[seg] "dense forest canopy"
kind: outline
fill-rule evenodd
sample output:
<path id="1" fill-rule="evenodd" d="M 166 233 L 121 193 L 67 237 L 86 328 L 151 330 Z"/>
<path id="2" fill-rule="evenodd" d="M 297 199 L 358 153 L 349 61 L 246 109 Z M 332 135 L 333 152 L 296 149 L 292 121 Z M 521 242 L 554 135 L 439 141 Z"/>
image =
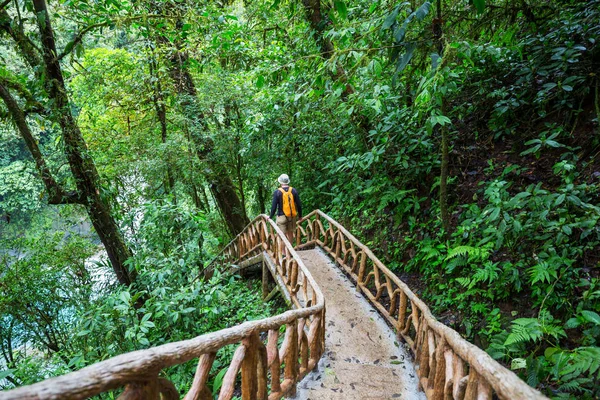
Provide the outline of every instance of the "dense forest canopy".
<path id="1" fill-rule="evenodd" d="M 263 303 L 254 284 L 217 274 L 208 281 L 195 279 L 215 254 L 255 216 L 268 210 L 278 174 L 287 173 L 300 193 L 305 211 L 321 208 L 345 223 L 430 305 L 437 317 L 519 374 L 528 383 L 553 398 L 598 398 L 600 394 L 600 49 L 600 1 L 448 0 L 419 1 L 325 0 L 140 1 L 120 0 L 3 0 L 0 9 L 0 387 L 8 389 L 62 374 L 121 353 L 186 338 L 280 311 L 280 302 Z M 168 370 L 177 387 L 189 385 L 195 366 L 187 364 Z M 222 369 L 232 352 L 220 355 L 213 368 Z"/>

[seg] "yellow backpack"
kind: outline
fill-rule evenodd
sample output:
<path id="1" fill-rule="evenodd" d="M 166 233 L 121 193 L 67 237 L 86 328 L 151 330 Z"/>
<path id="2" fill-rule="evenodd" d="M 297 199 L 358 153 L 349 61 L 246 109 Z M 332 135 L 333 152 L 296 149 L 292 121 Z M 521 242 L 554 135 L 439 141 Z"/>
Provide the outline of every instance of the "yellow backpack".
<path id="1" fill-rule="evenodd" d="M 282 194 L 283 206 L 283 212 L 287 218 L 292 218 L 297 216 L 297 211 L 294 200 L 294 197 L 292 193 L 292 188 L 290 185 L 287 192 L 282 188 L 279 188 Z"/>

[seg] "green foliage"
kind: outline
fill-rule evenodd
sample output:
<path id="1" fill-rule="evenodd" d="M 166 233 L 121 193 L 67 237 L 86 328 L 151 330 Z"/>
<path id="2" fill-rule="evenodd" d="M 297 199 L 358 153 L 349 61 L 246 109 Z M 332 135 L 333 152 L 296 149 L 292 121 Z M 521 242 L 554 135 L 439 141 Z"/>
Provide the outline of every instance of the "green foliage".
<path id="1" fill-rule="evenodd" d="M 139 281 L 130 288 L 114 288 L 111 278 L 82 285 L 81 291 L 95 292 L 76 303 L 48 297 L 48 308 L 63 308 L 75 316 L 66 326 L 64 350 L 51 351 L 29 330 L 26 337 L 37 349 L 22 354 L 0 374 L 8 386 L 42 378 L 41 370 L 53 375 L 126 351 L 175 340 L 273 313 L 242 280 L 219 277 L 203 283 L 190 281 L 228 238 L 214 193 L 214 174 L 230 178 L 230 189 L 245 202 L 238 213 L 258 214 L 268 207 L 276 176 L 285 171 L 300 191 L 305 211 L 320 208 L 342 221 L 402 277 L 410 280 L 439 317 L 553 398 L 597 398 L 600 299 L 598 268 L 600 201 L 597 160 L 599 105 L 597 69 L 600 9 L 598 1 L 456 2 L 428 2 L 320 1 L 322 19 L 315 26 L 305 2 L 265 1 L 245 2 L 154 3 L 66 2 L 52 3 L 59 46 L 74 113 L 101 175 L 102 193 L 114 209 L 134 255 L 127 264 L 138 273 Z M 13 217 L 0 228 L 3 237 L 16 237 L 15 225 L 36 231 L 59 219 L 45 205 L 42 185 L 29 155 L 0 106 L 0 218 Z M 12 49 L 10 36 L 2 35 L 0 55 L 7 63 L 1 74 L 23 107 L 52 171 L 67 188 L 73 186 L 52 119 L 34 103 L 47 97 L 45 84 Z M 22 262 L 49 278 L 48 286 L 76 287 L 74 280 L 62 281 L 48 265 L 49 253 L 75 239 L 58 237 L 52 245 L 27 241 L 24 260 L 9 257 L 14 266 Z M 439 200 L 442 131 L 447 133 L 450 145 L 449 188 L 450 228 L 442 230 Z M 232 348 L 217 356 L 210 386 L 217 389 Z M 167 371 L 182 388 L 193 373 L 193 366 L 187 365 Z M 87 263 L 86 272 L 108 274 L 108 262 Z M 88 253 L 78 247 L 79 261 L 60 264 L 69 271 Z M 12 301 L 34 288 L 16 285 Z M 32 17 L 27 1 L 21 10 L 27 28 Z M 3 333 L 10 327 L 12 314 L 4 308 Z M 90 26 L 97 26 L 79 39 L 75 35 Z M 133 306 L 142 296 L 147 300 L 140 310 Z M 16 246 L 6 241 L 1 252 Z"/>

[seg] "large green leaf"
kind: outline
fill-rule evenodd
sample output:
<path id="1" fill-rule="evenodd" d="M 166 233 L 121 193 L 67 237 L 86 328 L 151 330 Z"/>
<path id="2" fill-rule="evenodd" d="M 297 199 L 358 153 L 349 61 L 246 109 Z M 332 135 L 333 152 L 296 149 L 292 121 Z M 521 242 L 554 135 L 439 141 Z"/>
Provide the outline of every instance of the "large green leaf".
<path id="1" fill-rule="evenodd" d="M 406 51 L 405 52 L 399 60 L 398 62 L 396 71 L 398 73 L 404 70 L 412 58 L 416 47 L 416 43 L 409 43 L 404 47 L 406 47 Z"/>
<path id="2" fill-rule="evenodd" d="M 0 371 L 0 380 L 5 378 L 11 375 L 15 370 L 13 369 L 8 369 L 6 370 Z"/>
<path id="3" fill-rule="evenodd" d="M 419 20 L 423 20 L 425 17 L 429 12 L 431 5 L 431 3 L 427 1 L 422 5 L 415 11 L 416 18 Z"/>
<path id="4" fill-rule="evenodd" d="M 583 310 L 581 313 L 585 320 L 589 322 L 591 322 L 597 325 L 600 325 L 600 316 L 597 312 L 587 310 Z"/>
<path id="5" fill-rule="evenodd" d="M 347 12 L 347 7 L 344 1 L 337 0 L 334 2 L 335 6 L 335 7 L 338 13 L 342 19 L 347 19 L 347 15 L 348 11 Z"/>
<path id="6" fill-rule="evenodd" d="M 382 29 L 389 29 L 396 21 L 396 19 L 399 13 L 401 5 L 397 5 L 394 9 L 386 18 L 383 24 Z"/>
<path id="7" fill-rule="evenodd" d="M 260 89 L 261 88 L 263 87 L 265 83 L 265 79 L 264 76 L 261 75 L 257 78 L 256 83 L 256 87 Z"/>

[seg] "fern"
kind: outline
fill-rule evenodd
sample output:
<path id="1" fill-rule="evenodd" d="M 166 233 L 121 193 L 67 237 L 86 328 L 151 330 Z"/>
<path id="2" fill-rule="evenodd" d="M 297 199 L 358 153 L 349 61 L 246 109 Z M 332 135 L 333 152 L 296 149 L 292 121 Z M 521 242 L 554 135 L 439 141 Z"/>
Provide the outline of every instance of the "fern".
<path id="1" fill-rule="evenodd" d="M 462 256 L 463 257 L 467 257 L 471 260 L 478 260 L 482 261 L 488 258 L 490 252 L 485 248 L 481 248 L 463 245 L 462 246 L 458 246 L 450 250 L 447 255 L 446 260 L 450 260 L 456 257 Z"/>
<path id="2" fill-rule="evenodd" d="M 491 283 L 499 277 L 500 270 L 497 266 L 497 263 L 487 262 L 484 267 L 477 270 L 477 271 L 473 276 L 473 284 L 480 282 L 486 282 Z"/>
<path id="3" fill-rule="evenodd" d="M 541 261 L 540 262 L 527 270 L 530 276 L 532 285 L 538 282 L 542 282 L 551 283 L 552 278 L 557 279 L 557 273 L 555 269 L 550 266 L 547 262 Z"/>
<path id="4" fill-rule="evenodd" d="M 428 246 L 421 249 L 421 251 L 426 254 L 425 255 L 422 260 L 428 260 L 434 258 L 438 258 L 441 254 L 441 253 L 437 248 Z"/>
<path id="5" fill-rule="evenodd" d="M 562 380 L 567 381 L 576 377 L 586 374 L 592 375 L 600 369 L 600 348 L 596 347 L 581 347 L 574 350 L 568 356 L 568 361 L 567 366 L 558 370 Z"/>
<path id="6" fill-rule="evenodd" d="M 453 272 L 457 267 L 463 267 L 468 265 L 469 263 L 467 258 L 465 257 L 460 256 L 452 259 L 447 263 L 446 268 L 446 272 L 449 273 Z"/>
<path id="7" fill-rule="evenodd" d="M 505 346 L 532 341 L 538 341 L 543 335 L 542 327 L 538 319 L 534 318 L 520 318 L 512 321 L 512 329 L 504 344 Z"/>
<path id="8" fill-rule="evenodd" d="M 590 393 L 591 391 L 582 387 L 582 383 L 591 383 L 591 379 L 581 378 L 572 380 L 563 384 L 558 387 L 561 392 L 574 393 Z"/>
<path id="9" fill-rule="evenodd" d="M 466 278 L 456 278 L 456 281 L 460 284 L 465 287 L 468 287 L 470 285 L 471 281 L 468 277 L 464 277 Z"/>

